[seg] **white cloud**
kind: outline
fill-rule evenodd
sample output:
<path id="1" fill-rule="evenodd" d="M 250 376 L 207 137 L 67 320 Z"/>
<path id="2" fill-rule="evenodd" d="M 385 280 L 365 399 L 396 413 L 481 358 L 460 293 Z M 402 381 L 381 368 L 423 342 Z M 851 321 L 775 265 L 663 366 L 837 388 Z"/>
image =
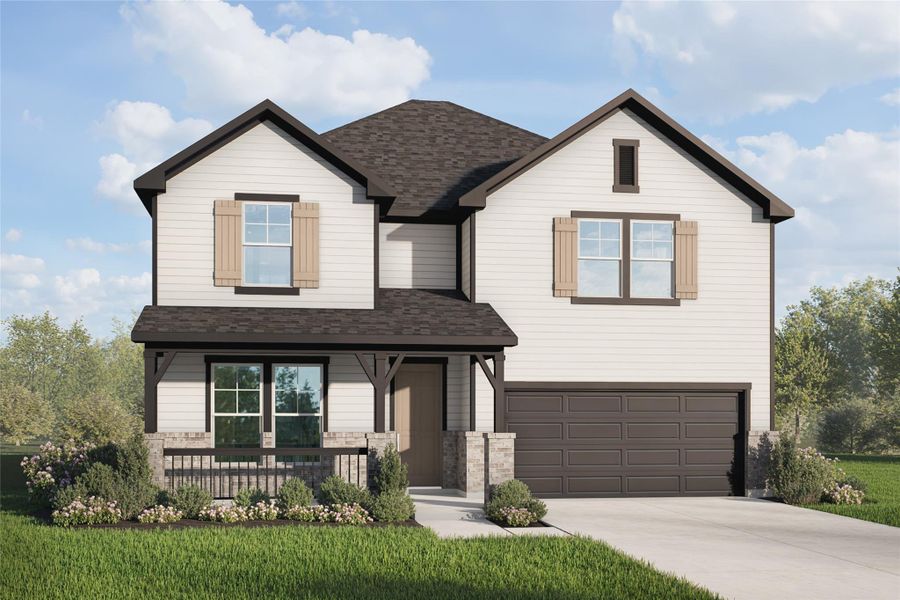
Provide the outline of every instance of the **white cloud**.
<path id="1" fill-rule="evenodd" d="M 802 101 L 815 102 L 830 89 L 849 86 L 900 74 L 900 5 L 893 3 L 779 3 L 776 8 L 766 3 L 673 3 L 625 2 L 612 17 L 619 57 L 627 70 L 639 63 L 660 70 L 674 92 L 673 102 L 681 112 L 705 116 L 717 120 L 747 113 L 776 111 Z"/>
<path id="2" fill-rule="evenodd" d="M 123 7 L 122 14 L 133 28 L 135 45 L 150 57 L 162 56 L 173 72 L 184 81 L 190 106 L 206 110 L 246 108 L 267 97 L 289 106 L 302 116 L 353 115 L 375 111 L 408 99 L 412 91 L 428 79 L 431 59 L 427 51 L 411 38 L 398 38 L 365 30 L 354 31 L 349 38 L 328 34 L 309 28 L 294 32 L 269 33 L 256 23 L 253 13 L 246 6 L 217 1 L 186 3 L 144 3 Z"/>
<path id="3" fill-rule="evenodd" d="M 726 155 L 796 209 L 796 218 L 777 226 L 777 261 L 778 306 L 794 303 L 803 298 L 811 285 L 841 285 L 852 279 L 870 275 L 893 278 L 900 262 L 900 132 L 882 133 L 849 130 L 826 137 L 820 145 L 804 147 L 788 134 L 777 132 L 762 136 L 739 137 L 735 146 L 724 148 Z M 722 142 L 710 140 L 720 147 Z"/>
<path id="4" fill-rule="evenodd" d="M 96 188 L 101 195 L 121 203 L 126 208 L 137 211 L 141 208 L 133 189 L 133 179 L 177 151 L 195 141 L 213 129 L 208 121 L 191 118 L 176 121 L 166 107 L 150 102 L 121 101 L 110 106 L 101 122 L 95 125 L 101 134 L 116 140 L 123 152 L 109 154 L 99 157 L 101 176 Z"/>
<path id="5" fill-rule="evenodd" d="M 302 4 L 294 0 L 290 0 L 292 1 L 279 3 L 276 6 L 276 14 L 281 17 L 290 18 L 296 20 L 306 20 L 309 16 L 309 10 Z"/>
<path id="6" fill-rule="evenodd" d="M 881 96 L 879 99 L 881 102 L 890 106 L 900 106 L 900 87 L 894 90 Z"/>
<path id="7" fill-rule="evenodd" d="M 150 239 L 137 243 L 118 243 L 100 242 L 88 237 L 81 238 L 72 238 L 66 239 L 66 247 L 70 250 L 83 251 L 91 253 L 103 254 L 110 253 L 133 253 L 137 251 L 149 254 L 152 246 Z"/>
<path id="8" fill-rule="evenodd" d="M 36 257 L 31 257 L 18 254 L 11 254 L 1 253 L 0 258 L 0 286 L 5 290 L 26 292 L 39 286 L 41 282 L 39 273 L 45 269 L 45 263 L 43 259 Z"/>
<path id="9" fill-rule="evenodd" d="M 42 129 L 44 124 L 43 118 L 39 116 L 32 113 L 29 109 L 25 109 L 22 114 L 21 118 L 22 122 L 27 125 L 32 126 L 38 129 Z"/>
<path id="10" fill-rule="evenodd" d="M 11 228 L 4 234 L 4 239 L 9 242 L 14 243 L 19 241 L 23 238 L 23 234 L 21 230 L 15 228 Z"/>

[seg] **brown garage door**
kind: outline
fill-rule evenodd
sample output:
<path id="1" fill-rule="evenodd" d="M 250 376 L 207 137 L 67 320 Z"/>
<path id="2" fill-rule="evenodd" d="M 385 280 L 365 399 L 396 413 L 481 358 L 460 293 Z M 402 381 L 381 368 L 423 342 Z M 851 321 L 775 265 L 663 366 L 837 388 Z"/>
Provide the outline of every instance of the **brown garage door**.
<path id="1" fill-rule="evenodd" d="M 511 383 L 506 394 L 505 420 L 507 430 L 517 434 L 515 445 L 515 477 L 526 482 L 537 495 L 548 497 L 661 496 L 682 495 L 726 495 L 743 490 L 732 490 L 727 474 L 737 451 L 742 453 L 743 393 L 738 391 L 690 390 L 667 389 L 630 391 L 626 390 L 553 389 L 554 383 L 539 387 L 518 389 Z"/>

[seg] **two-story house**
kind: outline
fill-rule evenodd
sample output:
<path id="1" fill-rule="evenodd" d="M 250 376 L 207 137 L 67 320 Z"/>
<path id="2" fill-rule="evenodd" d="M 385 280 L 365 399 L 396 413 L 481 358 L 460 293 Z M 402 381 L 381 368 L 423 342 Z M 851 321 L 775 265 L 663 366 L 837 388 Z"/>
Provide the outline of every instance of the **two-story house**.
<path id="1" fill-rule="evenodd" d="M 364 483 L 373 452 L 397 442 L 413 484 L 481 493 L 486 485 L 516 476 L 543 496 L 742 495 L 748 444 L 772 425 L 774 224 L 794 216 L 791 208 L 631 89 L 550 140 L 449 102 L 409 101 L 319 135 L 270 101 L 263 102 L 135 180 L 135 190 L 152 218 L 153 297 L 134 327 L 132 339 L 145 345 L 145 431 L 158 481 L 170 487 L 193 478 L 225 498 L 242 485 L 276 485 L 278 476 L 304 476 L 314 483 L 333 471 Z"/>

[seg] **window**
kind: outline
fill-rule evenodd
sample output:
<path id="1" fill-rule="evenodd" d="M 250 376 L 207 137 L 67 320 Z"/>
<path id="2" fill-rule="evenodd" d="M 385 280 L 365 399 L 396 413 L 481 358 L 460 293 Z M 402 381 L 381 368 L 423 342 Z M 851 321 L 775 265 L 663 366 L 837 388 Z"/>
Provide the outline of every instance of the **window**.
<path id="1" fill-rule="evenodd" d="M 262 365 L 214 364 L 212 368 L 212 387 L 214 448 L 256 448 L 260 446 L 261 432 L 260 433 L 262 388 Z M 247 457 L 227 457 L 219 460 L 242 461 L 253 460 Z"/>
<path id="2" fill-rule="evenodd" d="M 315 364 L 275 364 L 273 369 L 274 414 L 275 422 L 275 448 L 300 448 L 321 447 L 322 439 L 322 411 L 323 365 Z M 318 461 L 315 457 L 295 458 L 292 460 Z"/>
<path id="3" fill-rule="evenodd" d="M 622 248 L 621 231 L 622 223 L 618 220 L 580 219 L 578 223 L 578 296 L 603 297 L 621 297 Z"/>
<path id="4" fill-rule="evenodd" d="M 614 153 L 614 175 L 613 192 L 635 193 L 639 193 L 638 178 L 638 148 L 640 144 L 639 140 L 627 140 L 613 139 Z"/>
<path id="5" fill-rule="evenodd" d="M 631 221 L 631 259 L 630 296 L 634 298 L 673 298 L 672 286 L 674 257 L 673 238 L 673 221 L 638 221 Z"/>
<path id="6" fill-rule="evenodd" d="M 291 203 L 270 204 L 245 202 L 243 206 L 243 277 L 245 285 L 284 286 L 291 286 Z"/>

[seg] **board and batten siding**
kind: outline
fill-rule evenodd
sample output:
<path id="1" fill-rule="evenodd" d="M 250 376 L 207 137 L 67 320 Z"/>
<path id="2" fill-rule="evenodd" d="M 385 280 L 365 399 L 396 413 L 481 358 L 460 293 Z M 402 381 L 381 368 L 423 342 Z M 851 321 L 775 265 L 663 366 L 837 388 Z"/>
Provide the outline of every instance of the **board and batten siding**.
<path id="1" fill-rule="evenodd" d="M 380 245 L 379 258 L 380 265 L 379 276 L 380 287 L 387 288 L 456 289 L 456 231 L 454 225 L 414 223 L 380 223 L 379 228 Z"/>
<path id="2" fill-rule="evenodd" d="M 365 197 L 364 188 L 273 124 L 264 121 L 167 181 L 167 191 L 157 197 L 157 295 L 159 305 L 305 307 L 372 309 L 374 302 L 374 247 L 373 203 Z M 299 194 L 301 201 L 318 203 L 320 216 L 320 281 L 317 289 L 301 289 L 298 296 L 235 295 L 233 287 L 214 287 L 213 282 L 214 256 L 214 202 L 218 199 L 233 199 L 236 192 L 251 193 Z"/>
<path id="3" fill-rule="evenodd" d="M 632 113 L 620 111 L 489 196 L 486 208 L 478 214 L 475 251 L 478 258 L 476 277 L 477 301 L 490 303 L 518 335 L 518 346 L 507 349 L 505 374 L 507 381 L 694 382 L 751 383 L 751 429 L 768 429 L 770 404 L 770 245 L 770 225 L 756 206 Z M 681 219 L 698 222 L 699 298 L 681 301 L 681 306 L 659 306 L 571 304 L 569 299 L 553 296 L 553 217 L 568 216 L 571 210 L 681 214 Z M 613 138 L 640 139 L 640 194 L 613 193 Z M 493 429 L 493 391 L 481 373 L 477 373 L 477 429 Z"/>

